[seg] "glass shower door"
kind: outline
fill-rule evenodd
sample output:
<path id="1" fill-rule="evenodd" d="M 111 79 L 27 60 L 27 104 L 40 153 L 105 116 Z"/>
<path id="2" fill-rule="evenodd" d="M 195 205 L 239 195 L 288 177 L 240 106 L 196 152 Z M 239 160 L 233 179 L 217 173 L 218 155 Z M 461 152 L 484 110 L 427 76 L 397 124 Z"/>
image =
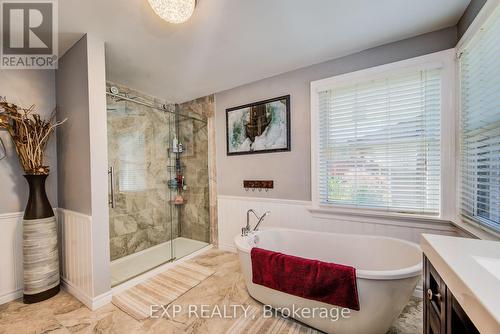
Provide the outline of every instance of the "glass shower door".
<path id="1" fill-rule="evenodd" d="M 107 99 L 109 183 L 110 209 L 109 208 L 111 272 L 113 286 L 143 273 L 172 260 L 173 256 L 172 239 L 177 235 L 177 211 L 173 206 L 173 195 L 168 186 L 168 181 L 175 175 L 170 167 L 174 162 L 167 150 L 175 132 L 175 115 L 146 105 L 137 101 L 109 95 Z"/>
<path id="2" fill-rule="evenodd" d="M 176 207 L 179 216 L 178 231 L 178 237 L 173 240 L 175 258 L 184 257 L 205 247 L 210 243 L 209 181 L 208 158 L 208 130 L 206 117 L 192 112 L 190 104 L 176 105 L 176 132 L 178 140 L 182 145 L 182 153 L 178 153 L 181 169 L 178 178 L 182 179 L 182 188 L 178 189 L 177 193 L 182 199 L 182 204 Z"/>

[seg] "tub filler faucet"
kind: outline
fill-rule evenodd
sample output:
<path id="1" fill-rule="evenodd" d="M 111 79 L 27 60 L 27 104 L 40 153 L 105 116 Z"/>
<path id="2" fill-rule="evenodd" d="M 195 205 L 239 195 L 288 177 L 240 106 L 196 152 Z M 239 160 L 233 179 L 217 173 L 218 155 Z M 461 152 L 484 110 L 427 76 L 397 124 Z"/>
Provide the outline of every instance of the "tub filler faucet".
<path id="1" fill-rule="evenodd" d="M 250 231 L 251 231 L 250 220 L 250 213 L 252 213 L 258 220 L 258 221 L 253 230 L 253 231 L 257 231 L 259 226 L 266 217 L 271 213 L 270 211 L 266 211 L 263 215 L 259 217 L 253 209 L 248 209 L 247 214 L 246 226 L 242 228 L 242 236 L 247 236 Z"/>

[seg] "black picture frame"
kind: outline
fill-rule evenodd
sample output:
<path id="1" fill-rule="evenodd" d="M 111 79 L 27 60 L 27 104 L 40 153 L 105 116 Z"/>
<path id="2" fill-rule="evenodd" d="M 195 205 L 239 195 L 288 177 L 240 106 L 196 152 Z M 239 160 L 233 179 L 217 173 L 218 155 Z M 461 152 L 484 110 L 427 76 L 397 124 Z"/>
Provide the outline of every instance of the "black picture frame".
<path id="1" fill-rule="evenodd" d="M 272 153 L 279 152 L 284 152 L 291 151 L 291 120 L 290 113 L 291 115 L 290 105 L 290 95 L 281 96 L 255 102 L 226 109 L 226 152 L 227 156 L 245 155 L 252 154 Z M 256 106 L 265 105 L 269 103 L 279 101 L 281 101 L 285 99 L 286 111 L 286 147 L 273 149 L 259 150 L 252 151 L 252 150 L 247 151 L 233 152 L 229 152 L 229 115 L 231 112 L 245 108 L 256 107 Z"/>

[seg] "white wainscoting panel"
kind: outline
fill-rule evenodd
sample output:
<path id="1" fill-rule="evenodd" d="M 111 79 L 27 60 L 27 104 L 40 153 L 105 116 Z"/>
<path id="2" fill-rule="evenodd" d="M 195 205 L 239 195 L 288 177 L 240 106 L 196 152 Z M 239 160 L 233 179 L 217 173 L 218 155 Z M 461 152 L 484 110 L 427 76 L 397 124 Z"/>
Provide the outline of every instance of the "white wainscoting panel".
<path id="1" fill-rule="evenodd" d="M 451 223 L 431 220 L 425 222 L 409 221 L 398 219 L 385 220 L 380 218 L 364 217 L 358 217 L 346 215 L 334 215 L 323 213 L 319 214 L 310 212 L 311 202 L 301 201 L 219 195 L 218 200 L 219 247 L 225 250 L 234 251 L 235 249 L 233 241 L 234 237 L 241 233 L 241 228 L 246 225 L 246 213 L 248 209 L 255 209 L 259 215 L 271 210 L 271 215 L 262 223 L 261 227 L 276 227 L 317 231 L 338 233 L 379 235 L 399 238 L 419 243 L 421 234 L 426 233 L 459 236 L 458 230 Z M 252 214 L 250 219 L 252 228 L 257 221 Z"/>
<path id="2" fill-rule="evenodd" d="M 111 302 L 111 291 L 94 297 L 93 288 L 92 255 L 92 217 L 66 209 L 55 209 L 58 225 L 60 257 L 60 270 L 62 286 L 70 293 L 92 310 Z M 23 264 L 22 241 L 22 221 L 23 213 L 0 214 L 0 305 L 23 296 Z"/>
<path id="3" fill-rule="evenodd" d="M 22 254 L 22 222 L 23 212 L 17 213 L 1 214 L 0 219 L 0 304 L 2 304 L 16 299 L 22 297 L 23 293 L 23 277 Z"/>
<path id="4" fill-rule="evenodd" d="M 57 209 L 58 215 L 59 231 L 61 274 L 63 286 L 66 290 L 77 298 L 88 307 L 92 309 L 93 291 L 92 252 L 92 220 L 90 216 L 64 209 Z"/>
<path id="5" fill-rule="evenodd" d="M 220 195 L 218 198 L 218 220 L 219 242 L 219 248 L 231 251 L 235 250 L 233 239 L 236 235 L 241 234 L 241 228 L 246 225 L 246 213 L 248 209 L 254 209 L 260 215 L 267 211 L 271 211 L 271 215 L 267 217 L 260 227 L 283 227 L 295 229 L 304 229 L 317 230 L 312 225 L 310 214 L 307 209 L 311 202 L 287 200 L 268 199 L 247 197 L 227 196 Z M 250 223 L 253 229 L 256 223 L 256 216 L 250 215 Z"/>

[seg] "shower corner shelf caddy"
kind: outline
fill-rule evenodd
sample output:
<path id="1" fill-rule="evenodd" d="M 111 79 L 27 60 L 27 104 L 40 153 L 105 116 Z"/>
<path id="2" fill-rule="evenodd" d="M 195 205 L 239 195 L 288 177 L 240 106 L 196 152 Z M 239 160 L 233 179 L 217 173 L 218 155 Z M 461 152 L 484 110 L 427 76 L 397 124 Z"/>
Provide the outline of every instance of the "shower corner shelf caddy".
<path id="1" fill-rule="evenodd" d="M 176 156 L 178 154 L 180 155 L 184 153 L 186 151 L 184 150 L 180 152 L 176 152 L 172 150 L 173 149 L 169 147 L 168 149 L 167 147 L 167 152 L 169 157 L 174 156 Z"/>
<path id="2" fill-rule="evenodd" d="M 175 169 L 181 169 L 181 170 L 186 168 L 186 166 L 184 165 L 180 165 L 179 167 L 174 165 L 167 165 L 166 167 L 169 169 L 177 170 Z"/>

